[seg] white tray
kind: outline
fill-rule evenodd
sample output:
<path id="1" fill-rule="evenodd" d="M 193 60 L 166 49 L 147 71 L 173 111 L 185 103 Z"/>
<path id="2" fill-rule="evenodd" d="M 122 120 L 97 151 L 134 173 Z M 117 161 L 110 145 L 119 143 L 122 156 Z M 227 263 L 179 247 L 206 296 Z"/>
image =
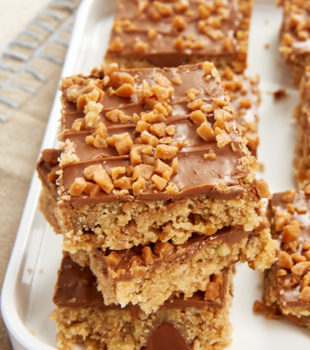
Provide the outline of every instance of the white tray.
<path id="1" fill-rule="evenodd" d="M 15 350 L 56 350 L 54 322 L 49 320 L 49 314 L 53 309 L 52 298 L 56 276 L 61 256 L 61 237 L 54 234 L 43 218 L 38 210 L 38 200 L 40 184 L 36 174 L 34 174 L 20 225 L 3 286 L 1 301 L 2 312 L 13 346 Z M 290 74 L 277 51 L 279 30 L 281 23 L 282 11 L 274 7 L 272 0 L 255 0 L 251 29 L 249 63 L 248 73 L 261 76 L 262 104 L 260 110 L 260 133 L 261 145 L 259 151 L 259 158 L 266 166 L 264 177 L 269 183 L 272 192 L 293 188 L 292 163 L 295 135 L 291 113 L 298 100 L 298 92 L 290 87 Z M 233 342 L 229 350 L 239 350 L 274 349 L 289 350 L 293 346 L 299 350 L 308 350 L 310 343 L 309 332 L 286 321 L 267 320 L 262 316 L 252 314 L 252 306 L 255 299 L 260 299 L 262 290 L 260 273 L 249 270 L 245 264 L 238 267 L 235 279 L 235 295 L 231 312 L 231 320 L 234 326 Z M 114 1 L 102 0 L 84 0 L 79 10 L 62 76 L 68 76 L 75 73 L 87 73 L 92 67 L 100 64 L 107 46 L 112 21 Z M 55 147 L 58 123 L 60 112 L 59 93 L 57 93 L 41 149 Z M 270 93 L 280 88 L 287 88 L 288 97 L 276 103 Z M 271 45 L 268 50 L 263 47 L 267 43 Z"/>

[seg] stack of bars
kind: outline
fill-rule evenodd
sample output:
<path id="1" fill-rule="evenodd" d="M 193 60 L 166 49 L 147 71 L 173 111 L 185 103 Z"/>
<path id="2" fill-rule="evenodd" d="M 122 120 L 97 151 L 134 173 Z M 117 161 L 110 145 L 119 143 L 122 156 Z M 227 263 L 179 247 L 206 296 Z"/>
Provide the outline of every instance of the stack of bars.
<path id="1" fill-rule="evenodd" d="M 171 66 L 199 60 L 207 58 L 217 64 L 230 66 L 218 72 L 213 63 L 207 62 L 170 68 L 120 68 L 115 62 L 96 68 L 88 76 L 80 75 L 62 79 L 62 116 L 60 132 L 61 145 L 59 149 L 44 150 L 38 165 L 38 172 L 43 185 L 40 200 L 41 211 L 57 233 L 63 234 L 64 255 L 55 290 L 54 301 L 57 307 L 51 316 L 57 323 L 58 349 L 69 349 L 76 344 L 84 344 L 89 349 L 222 349 L 230 344 L 231 328 L 228 317 L 232 294 L 232 276 L 235 262 L 247 262 L 253 268 L 264 270 L 274 262 L 276 243 L 271 237 L 264 205 L 269 194 L 266 182 L 256 179 L 257 163 L 255 156 L 258 143 L 257 129 L 258 81 L 233 72 L 245 67 L 248 18 L 251 8 L 251 1 L 181 1 L 168 2 L 150 1 L 119 1 L 108 57 L 117 60 L 115 53 L 121 53 L 119 63 L 133 66 L 154 64 L 160 58 L 164 59 L 163 64 Z M 183 55 L 170 53 L 170 40 L 178 41 L 186 37 Z M 160 46 L 150 45 L 150 56 L 143 43 L 155 35 L 160 35 Z M 123 42 L 125 38 L 139 55 L 130 55 Z M 200 40 L 186 33 L 186 28 L 195 29 Z M 186 23 L 184 29 L 174 27 L 182 18 Z M 142 30 L 150 27 L 149 18 L 154 29 Z M 194 44 L 205 40 L 204 46 Z M 138 42 L 131 44 L 132 36 Z M 225 37 L 219 35 L 223 28 Z M 226 41 L 232 45 L 227 50 Z"/>

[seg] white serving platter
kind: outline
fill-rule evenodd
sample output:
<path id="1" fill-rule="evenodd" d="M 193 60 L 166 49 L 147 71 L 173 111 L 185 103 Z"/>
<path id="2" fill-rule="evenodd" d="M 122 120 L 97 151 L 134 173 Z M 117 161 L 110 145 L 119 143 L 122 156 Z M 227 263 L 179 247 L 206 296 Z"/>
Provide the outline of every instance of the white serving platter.
<path id="1" fill-rule="evenodd" d="M 49 318 L 49 314 L 53 310 L 52 297 L 61 255 L 61 237 L 54 234 L 38 210 L 38 198 L 40 190 L 40 182 L 34 173 L 16 240 L 6 274 L 1 297 L 1 311 L 11 339 L 14 350 L 56 350 L 55 325 Z M 272 192 L 282 191 L 294 187 L 292 167 L 293 150 L 296 138 L 293 121 L 291 117 L 292 110 L 298 101 L 298 92 L 290 86 L 290 73 L 277 51 L 279 31 L 281 25 L 282 13 L 281 9 L 276 8 L 271 0 L 255 0 L 251 29 L 248 73 L 254 75 L 260 74 L 261 80 L 262 103 L 260 109 L 260 137 L 259 160 L 263 162 L 266 169 L 263 176 L 268 182 Z M 252 306 L 254 301 L 261 298 L 262 288 L 262 277 L 260 273 L 250 270 L 245 264 L 238 266 L 234 281 L 235 287 L 231 318 L 234 327 L 233 340 L 230 350 L 256 350 L 260 349 L 269 350 L 274 349 L 289 350 L 293 346 L 299 350 L 308 350 L 310 345 L 310 332 L 287 321 L 267 320 L 262 316 L 252 314 Z M 92 67 L 100 65 L 106 49 L 113 17 L 114 1 L 102 0 L 84 0 L 79 9 L 62 75 L 67 76 L 77 73 L 87 73 Z M 58 122 L 60 115 L 59 93 L 57 92 L 42 145 L 42 149 L 56 146 Z M 275 102 L 272 93 L 280 88 L 285 88 L 288 94 L 285 99 Z M 270 48 L 266 49 L 264 44 L 269 44 Z"/>

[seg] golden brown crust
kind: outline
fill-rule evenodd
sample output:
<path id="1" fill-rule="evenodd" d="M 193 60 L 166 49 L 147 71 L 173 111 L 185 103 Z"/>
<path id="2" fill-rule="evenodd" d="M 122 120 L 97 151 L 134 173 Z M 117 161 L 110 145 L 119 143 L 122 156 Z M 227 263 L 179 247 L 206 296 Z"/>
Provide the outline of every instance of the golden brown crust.
<path id="1" fill-rule="evenodd" d="M 45 218 L 52 227 L 56 233 L 60 233 L 62 230 L 57 219 L 55 212 L 57 205 L 55 197 L 53 195 L 45 185 L 42 185 L 42 188 L 41 193 L 39 199 L 39 207 L 41 212 L 44 216 Z"/>
<path id="2" fill-rule="evenodd" d="M 74 224 L 69 232 L 64 232 L 64 248 L 73 253 L 81 249 L 88 251 L 95 247 L 105 249 L 113 249 L 117 250 L 128 249 L 134 246 L 143 245 L 153 242 L 172 240 L 174 244 L 182 244 L 195 232 L 205 235 L 209 235 L 226 226 L 240 227 L 249 232 L 259 225 L 261 218 L 259 213 L 261 204 L 248 195 L 226 200 L 217 200 L 202 198 L 175 201 L 170 203 L 159 201 L 139 203 L 129 203 L 118 205 L 114 204 L 96 205 L 78 209 L 69 213 Z"/>

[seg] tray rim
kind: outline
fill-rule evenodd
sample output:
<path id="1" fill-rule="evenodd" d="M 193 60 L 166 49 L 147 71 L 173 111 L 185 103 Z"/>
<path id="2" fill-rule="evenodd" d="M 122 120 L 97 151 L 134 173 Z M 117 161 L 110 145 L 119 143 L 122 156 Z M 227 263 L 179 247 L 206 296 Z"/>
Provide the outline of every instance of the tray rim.
<path id="1" fill-rule="evenodd" d="M 1 313 L 9 335 L 12 345 L 15 350 L 25 349 L 30 350 L 55 350 L 55 347 L 50 346 L 39 340 L 35 336 L 31 334 L 22 321 L 17 309 L 15 301 L 15 290 L 18 276 L 18 272 L 24 255 L 27 243 L 31 235 L 31 227 L 37 207 L 41 186 L 35 170 L 34 170 L 16 236 L 2 286 L 1 299 Z M 96 3 L 96 0 L 82 0 L 76 15 L 71 38 L 63 68 L 60 77 L 73 75 L 74 61 L 78 55 L 79 49 L 83 35 L 83 30 L 87 23 L 92 6 Z M 56 143 L 58 124 L 58 117 L 61 106 L 60 101 L 60 91 L 57 90 L 54 99 L 39 152 L 38 157 L 43 149 L 52 147 Z"/>

